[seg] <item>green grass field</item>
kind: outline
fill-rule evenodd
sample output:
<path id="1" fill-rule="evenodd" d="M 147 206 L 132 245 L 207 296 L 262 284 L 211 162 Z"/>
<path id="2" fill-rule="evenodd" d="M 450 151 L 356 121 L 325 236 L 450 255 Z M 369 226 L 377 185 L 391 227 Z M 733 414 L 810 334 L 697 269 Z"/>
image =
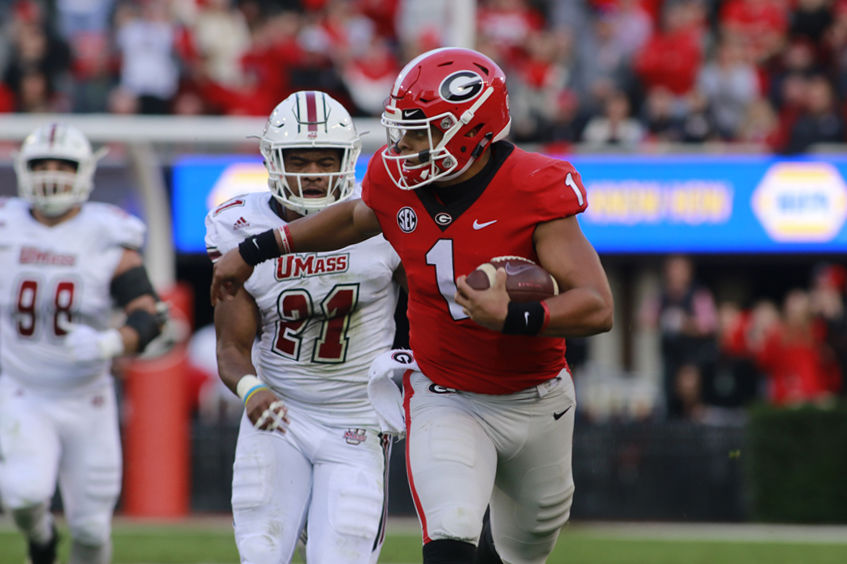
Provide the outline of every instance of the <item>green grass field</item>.
<path id="1" fill-rule="evenodd" d="M 728 564 L 764 563 L 769 564 L 844 564 L 847 560 L 847 528 L 806 528 L 703 526 L 689 525 L 683 528 L 675 525 L 615 526 L 573 524 L 567 528 L 548 562 L 552 564 Z M 117 519 L 114 529 L 114 564 L 232 564 L 238 562 L 230 527 L 225 519 L 203 519 L 174 523 L 148 523 Z M 405 521 L 391 526 L 379 562 L 391 564 L 420 562 L 420 540 L 413 523 Z M 0 521 L 0 564 L 22 564 L 25 560 L 25 545 L 7 521 Z M 67 531 L 63 529 L 62 562 L 67 560 Z"/>

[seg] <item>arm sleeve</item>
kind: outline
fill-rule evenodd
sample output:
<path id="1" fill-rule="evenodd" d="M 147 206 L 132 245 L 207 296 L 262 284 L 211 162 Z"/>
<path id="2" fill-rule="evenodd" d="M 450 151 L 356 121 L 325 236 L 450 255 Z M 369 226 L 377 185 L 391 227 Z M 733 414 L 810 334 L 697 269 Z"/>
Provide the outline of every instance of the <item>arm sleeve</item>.
<path id="1" fill-rule="evenodd" d="M 217 223 L 212 215 L 213 211 L 210 211 L 205 218 L 205 229 L 206 227 L 205 241 L 206 251 L 209 258 L 213 263 L 220 259 L 223 253 L 220 248 L 219 243 L 218 223 Z"/>
<path id="2" fill-rule="evenodd" d="M 237 198 L 224 203 L 207 214 L 205 220 L 206 233 L 205 242 L 207 254 L 212 262 L 216 262 L 223 254 L 232 249 L 237 247 L 245 235 L 235 231 L 232 226 L 232 219 L 228 211 L 239 207 L 240 214 L 244 203 L 244 198 Z"/>
<path id="3" fill-rule="evenodd" d="M 108 246 L 117 246 L 134 250 L 140 250 L 143 246 L 146 233 L 146 227 L 140 219 L 115 206 L 107 204 L 101 204 L 104 211 L 98 215 L 101 221 L 101 229 L 104 236 L 102 241 Z"/>
<path id="4" fill-rule="evenodd" d="M 525 201 L 530 207 L 530 211 L 542 221 L 547 221 L 579 214 L 586 210 L 588 205 L 587 194 L 580 175 L 569 162 L 552 160 L 548 165 L 535 170 L 522 182 L 529 193 Z"/>

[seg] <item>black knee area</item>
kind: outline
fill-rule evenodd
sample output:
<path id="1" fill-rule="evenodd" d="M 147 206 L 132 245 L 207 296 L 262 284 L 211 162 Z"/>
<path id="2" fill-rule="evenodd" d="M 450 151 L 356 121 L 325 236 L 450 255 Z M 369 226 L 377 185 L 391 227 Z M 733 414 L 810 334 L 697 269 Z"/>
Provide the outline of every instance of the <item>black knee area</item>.
<path id="1" fill-rule="evenodd" d="M 423 564 L 473 564 L 475 555 L 476 547 L 472 544 L 467 542 L 449 539 L 442 539 L 429 542 L 423 546 Z"/>
<path id="2" fill-rule="evenodd" d="M 473 564 L 503 564 L 495 549 L 488 510 L 485 515 L 481 532 L 479 544 L 477 548 Z"/>

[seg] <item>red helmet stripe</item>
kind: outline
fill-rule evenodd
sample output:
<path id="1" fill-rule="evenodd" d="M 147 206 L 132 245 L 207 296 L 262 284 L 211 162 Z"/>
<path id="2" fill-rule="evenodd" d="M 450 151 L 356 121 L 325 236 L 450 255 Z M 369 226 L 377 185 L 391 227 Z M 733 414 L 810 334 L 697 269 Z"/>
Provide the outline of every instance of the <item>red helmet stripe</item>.
<path id="1" fill-rule="evenodd" d="M 309 133 L 313 135 L 317 135 L 317 111 L 315 95 L 315 91 L 308 91 L 305 93 L 306 99 L 306 104 L 308 128 Z"/>

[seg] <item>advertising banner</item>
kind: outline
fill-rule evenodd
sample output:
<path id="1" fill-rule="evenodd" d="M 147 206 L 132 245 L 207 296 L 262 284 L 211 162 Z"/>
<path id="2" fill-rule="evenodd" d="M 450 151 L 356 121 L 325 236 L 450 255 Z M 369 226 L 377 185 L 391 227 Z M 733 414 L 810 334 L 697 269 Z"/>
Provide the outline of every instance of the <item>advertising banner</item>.
<path id="1" fill-rule="evenodd" d="M 679 252 L 728 254 L 759 253 L 847 253 L 847 156 L 811 156 L 789 159 L 773 156 L 595 156 L 567 156 L 577 168 L 588 191 L 589 207 L 579 218 L 583 231 L 600 253 L 618 254 Z M 175 244 L 180 253 L 204 253 L 204 216 L 208 210 L 243 192 L 267 191 L 267 176 L 259 158 L 240 156 L 193 156 L 177 160 L 172 168 L 172 184 Z M 357 178 L 362 178 L 370 156 L 362 156 L 357 166 Z"/>

